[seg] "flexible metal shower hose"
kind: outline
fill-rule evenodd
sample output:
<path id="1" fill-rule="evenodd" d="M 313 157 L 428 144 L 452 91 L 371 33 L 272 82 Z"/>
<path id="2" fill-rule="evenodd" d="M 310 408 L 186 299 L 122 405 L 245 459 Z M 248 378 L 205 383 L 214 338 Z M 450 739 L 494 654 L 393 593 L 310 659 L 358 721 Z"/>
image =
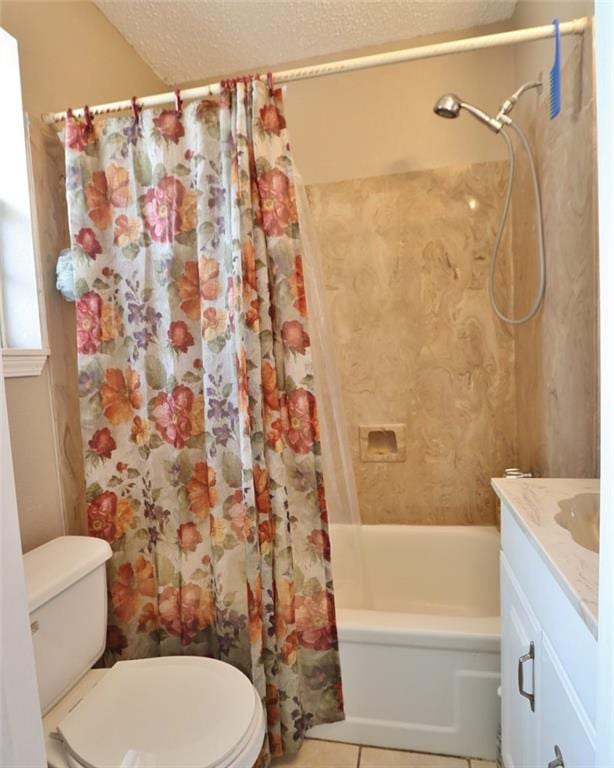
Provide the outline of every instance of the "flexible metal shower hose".
<path id="1" fill-rule="evenodd" d="M 523 324 L 535 316 L 544 298 L 546 274 L 545 251 L 541 199 L 539 184 L 534 160 L 530 146 L 524 133 L 516 124 L 510 121 L 508 125 L 517 133 L 527 155 L 532 178 L 535 201 L 537 234 L 539 258 L 539 278 L 538 287 L 535 299 L 529 311 L 523 316 L 519 318 L 510 318 L 504 315 L 497 305 L 495 295 L 495 277 L 498 253 L 509 213 L 515 169 L 515 156 L 512 141 L 504 129 L 499 132 L 506 142 L 509 158 L 509 174 L 502 215 L 493 249 L 488 284 L 489 298 L 493 310 L 501 320 L 508 324 L 515 325 Z"/>

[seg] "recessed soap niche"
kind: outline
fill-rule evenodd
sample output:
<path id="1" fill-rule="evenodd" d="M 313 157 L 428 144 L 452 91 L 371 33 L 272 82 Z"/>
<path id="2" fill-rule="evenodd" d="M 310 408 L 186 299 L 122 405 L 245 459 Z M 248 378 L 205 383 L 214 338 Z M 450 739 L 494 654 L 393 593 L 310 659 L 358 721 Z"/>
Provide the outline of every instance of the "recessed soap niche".
<path id="1" fill-rule="evenodd" d="M 404 462 L 406 458 L 406 424 L 386 424 L 384 425 L 359 425 L 360 460 L 364 462 Z"/>

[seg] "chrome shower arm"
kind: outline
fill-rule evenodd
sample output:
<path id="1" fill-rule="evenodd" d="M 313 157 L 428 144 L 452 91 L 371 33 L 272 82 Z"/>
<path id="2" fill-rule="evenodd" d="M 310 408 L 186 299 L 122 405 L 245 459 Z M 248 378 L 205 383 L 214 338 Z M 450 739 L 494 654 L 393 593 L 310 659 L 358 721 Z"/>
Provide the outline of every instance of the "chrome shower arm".
<path id="1" fill-rule="evenodd" d="M 522 85 L 507 99 L 503 103 L 500 108 L 496 118 L 499 122 L 503 116 L 509 115 L 522 95 L 527 91 L 531 89 L 536 88 L 541 91 L 542 85 L 542 80 L 537 80 L 535 81 L 530 81 Z"/>

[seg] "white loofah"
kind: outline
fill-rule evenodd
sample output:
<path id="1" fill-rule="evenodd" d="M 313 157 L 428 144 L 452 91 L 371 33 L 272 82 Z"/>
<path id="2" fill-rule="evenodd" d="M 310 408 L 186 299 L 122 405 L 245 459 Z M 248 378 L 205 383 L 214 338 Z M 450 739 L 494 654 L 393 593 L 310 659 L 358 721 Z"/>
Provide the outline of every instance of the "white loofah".
<path id="1" fill-rule="evenodd" d="M 76 301 L 73 262 L 73 257 L 71 249 L 64 249 L 60 254 L 56 266 L 56 286 L 58 290 L 66 300 L 73 302 Z"/>

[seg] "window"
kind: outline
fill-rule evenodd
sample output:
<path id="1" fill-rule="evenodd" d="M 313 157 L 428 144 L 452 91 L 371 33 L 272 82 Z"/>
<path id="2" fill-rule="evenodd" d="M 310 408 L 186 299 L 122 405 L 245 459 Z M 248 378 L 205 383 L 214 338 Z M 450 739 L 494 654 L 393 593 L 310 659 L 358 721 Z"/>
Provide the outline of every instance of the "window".
<path id="1" fill-rule="evenodd" d="M 2 119 L 0 127 L 0 339 L 6 376 L 21 376 L 38 375 L 41 371 L 48 353 L 45 348 L 40 316 L 36 263 L 33 241 L 28 165 L 20 82 L 17 41 L 0 28 L 0 98 L 2 105 Z"/>

